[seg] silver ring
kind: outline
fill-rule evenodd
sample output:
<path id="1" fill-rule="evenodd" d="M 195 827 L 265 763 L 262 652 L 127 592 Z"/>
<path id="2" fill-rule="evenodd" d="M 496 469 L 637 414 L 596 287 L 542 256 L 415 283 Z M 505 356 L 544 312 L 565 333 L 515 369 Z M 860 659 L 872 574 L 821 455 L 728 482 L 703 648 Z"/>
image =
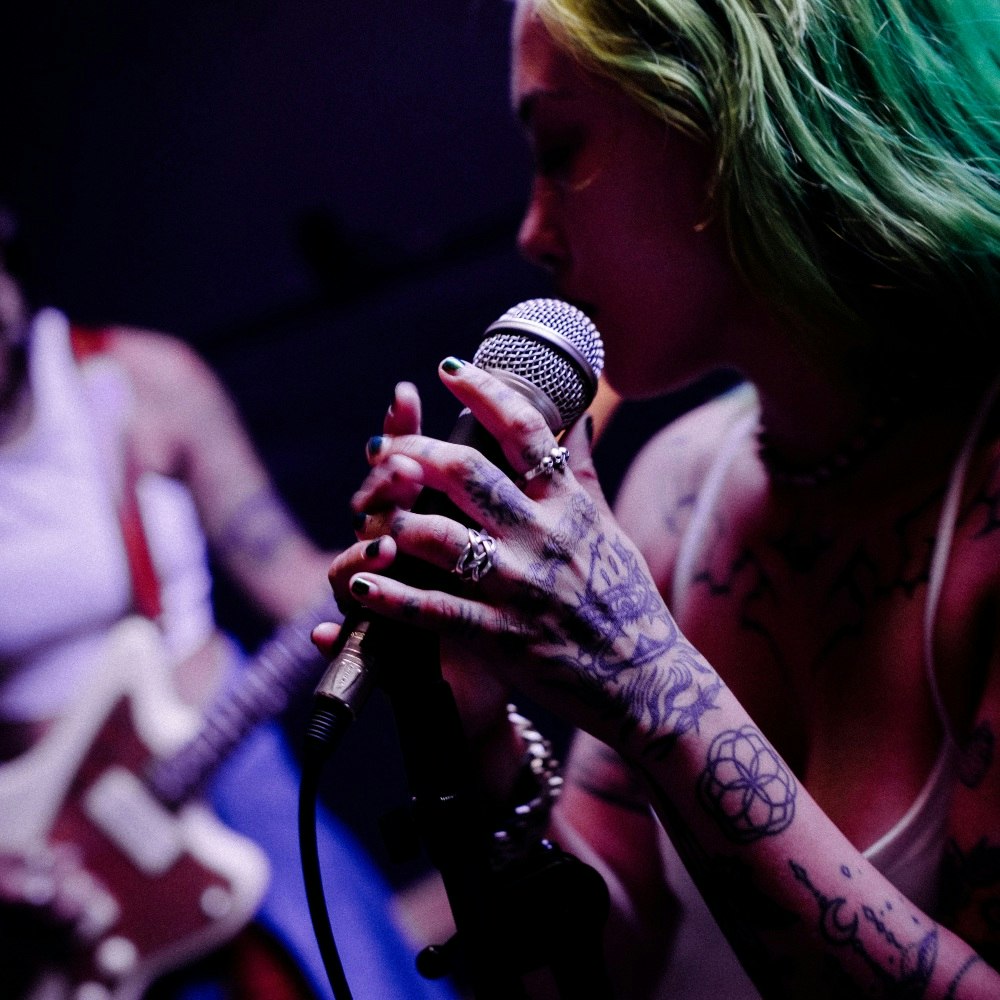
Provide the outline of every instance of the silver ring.
<path id="1" fill-rule="evenodd" d="M 558 471 L 564 474 L 568 465 L 569 457 L 568 450 L 562 446 L 556 446 L 551 449 L 549 454 L 543 457 L 536 466 L 524 473 L 522 479 L 526 482 L 540 475 L 551 477 L 554 471 Z"/>
<path id="2" fill-rule="evenodd" d="M 477 582 L 494 567 L 495 561 L 496 541 L 489 534 L 470 528 L 468 532 L 468 541 L 457 560 L 454 572 L 463 580 Z"/>

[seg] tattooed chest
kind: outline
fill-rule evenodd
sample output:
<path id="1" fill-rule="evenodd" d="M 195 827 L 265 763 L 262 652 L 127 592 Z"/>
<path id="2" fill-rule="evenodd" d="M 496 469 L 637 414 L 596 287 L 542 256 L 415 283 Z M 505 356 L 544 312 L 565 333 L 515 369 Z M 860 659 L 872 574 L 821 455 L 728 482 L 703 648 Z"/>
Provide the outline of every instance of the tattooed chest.
<path id="1" fill-rule="evenodd" d="M 761 531 L 742 537 L 720 533 L 695 567 L 685 603 L 728 622 L 731 630 L 745 639 L 753 637 L 769 649 L 776 664 L 786 671 L 794 665 L 813 673 L 841 655 L 843 647 L 876 634 L 887 608 L 918 604 L 926 586 L 935 531 L 922 510 L 896 520 L 886 529 L 853 536 L 834 530 L 803 530 L 793 525 L 782 531 Z"/>
<path id="2" fill-rule="evenodd" d="M 756 719 L 776 736 L 784 732 L 787 742 L 803 752 L 804 730 L 816 726 L 816 713 L 828 716 L 852 711 L 847 692 L 857 701 L 881 698 L 886 691 L 922 687 L 921 654 L 922 616 L 929 560 L 929 539 L 918 537 L 875 546 L 858 543 L 845 548 L 832 539 L 816 539 L 811 547 L 789 537 L 727 550 L 721 545 L 697 568 L 684 601 L 680 627 L 690 642 L 704 654 Z"/>

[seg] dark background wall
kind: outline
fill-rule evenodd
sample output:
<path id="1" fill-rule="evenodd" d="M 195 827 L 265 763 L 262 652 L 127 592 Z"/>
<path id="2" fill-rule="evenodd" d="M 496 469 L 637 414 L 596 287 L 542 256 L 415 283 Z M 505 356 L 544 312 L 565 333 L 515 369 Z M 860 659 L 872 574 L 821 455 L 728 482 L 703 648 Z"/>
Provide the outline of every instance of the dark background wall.
<path id="1" fill-rule="evenodd" d="M 435 365 L 448 353 L 470 358 L 485 326 L 516 301 L 549 291 L 546 280 L 517 257 L 513 239 L 530 178 L 528 153 L 507 105 L 509 4 L 503 0 L 144 0 L 33 0 L 6 4 L 0 18 L 0 196 L 14 207 L 20 222 L 22 255 L 35 303 L 57 305 L 79 321 L 128 323 L 172 332 L 201 350 L 227 383 L 286 499 L 317 541 L 332 548 L 351 542 L 348 498 L 364 474 L 363 442 L 378 430 L 395 381 L 413 379 L 425 393 L 428 430 L 445 433 L 454 419 L 455 404 L 438 385 Z M 328 797 L 382 859 L 375 831 L 378 817 L 400 794 L 390 721 L 377 704 L 352 733 Z M 596 455 L 612 493 L 628 458 L 649 430 L 687 401 L 626 407 Z M 250 646 L 263 635 L 262 626 L 222 584 L 217 591 L 220 619 Z"/>

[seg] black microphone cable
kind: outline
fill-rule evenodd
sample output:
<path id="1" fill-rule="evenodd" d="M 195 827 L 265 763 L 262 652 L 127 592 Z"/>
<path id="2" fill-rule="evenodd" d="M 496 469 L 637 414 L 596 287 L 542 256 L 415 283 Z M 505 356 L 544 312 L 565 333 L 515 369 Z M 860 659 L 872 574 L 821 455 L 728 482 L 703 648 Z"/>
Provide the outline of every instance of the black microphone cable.
<path id="1" fill-rule="evenodd" d="M 354 1000 L 339 953 L 326 902 L 318 844 L 317 815 L 320 782 L 330 735 L 329 728 L 339 726 L 338 709 L 334 708 L 317 719 L 315 715 L 308 724 L 301 768 L 298 807 L 298 829 L 301 863 L 309 913 L 320 954 L 335 1000 Z"/>

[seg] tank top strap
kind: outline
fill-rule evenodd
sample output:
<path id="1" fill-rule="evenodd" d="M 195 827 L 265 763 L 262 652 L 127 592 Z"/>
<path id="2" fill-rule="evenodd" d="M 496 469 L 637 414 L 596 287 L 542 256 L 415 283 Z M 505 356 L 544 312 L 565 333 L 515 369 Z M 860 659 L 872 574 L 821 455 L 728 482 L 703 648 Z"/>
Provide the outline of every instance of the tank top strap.
<path id="1" fill-rule="evenodd" d="M 934 638 L 937 613 L 953 542 L 970 462 L 986 422 L 1000 394 L 1000 376 L 998 376 L 986 392 L 973 419 L 951 471 L 945 499 L 941 511 L 929 571 L 927 597 L 924 610 L 923 637 L 924 666 L 932 699 L 947 741 L 954 741 L 954 727 L 939 690 L 934 652 Z"/>
<path id="2" fill-rule="evenodd" d="M 80 364 L 90 357 L 101 355 L 107 350 L 111 332 L 105 328 L 93 328 L 70 324 L 70 342 L 73 354 Z"/>
<path id="3" fill-rule="evenodd" d="M 117 513 L 130 571 L 135 609 L 140 614 L 154 621 L 158 620 L 162 612 L 160 585 L 141 518 L 137 494 L 138 470 L 132 450 L 126 447 L 122 493 L 117 506 Z M 78 363 L 82 365 L 89 359 L 104 355 L 110 346 L 111 332 L 106 328 L 93 328 L 72 324 L 70 330 L 70 340 L 73 353 Z"/>

